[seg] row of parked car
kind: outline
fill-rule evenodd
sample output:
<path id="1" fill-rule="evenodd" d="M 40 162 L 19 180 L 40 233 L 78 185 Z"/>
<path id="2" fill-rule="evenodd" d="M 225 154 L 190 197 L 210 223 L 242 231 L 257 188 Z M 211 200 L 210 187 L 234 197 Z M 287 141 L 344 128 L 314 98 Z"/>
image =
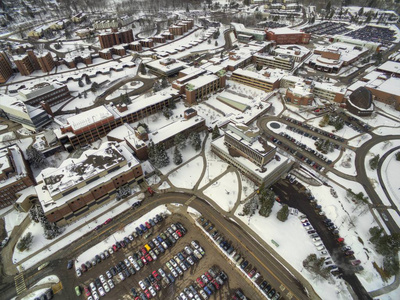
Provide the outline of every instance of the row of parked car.
<path id="1" fill-rule="evenodd" d="M 97 264 L 101 263 L 104 260 L 108 258 L 115 252 L 121 249 L 126 247 L 136 239 L 142 235 L 144 231 L 141 229 L 137 230 L 133 232 L 133 233 L 124 238 L 120 241 L 118 241 L 114 244 L 108 249 L 98 254 L 90 261 L 88 261 L 80 266 L 80 268 L 77 268 L 76 273 L 78 277 L 81 276 L 82 272 L 86 272 Z M 145 224 L 141 224 L 140 227 L 144 227 L 146 231 L 165 219 L 162 215 L 157 214 L 154 218 L 150 218 Z M 70 260 L 66 268 L 71 268 Z M 106 222 L 110 223 L 112 219 L 108 219 Z"/>
<path id="2" fill-rule="evenodd" d="M 305 123 L 301 121 L 296 120 L 289 117 L 287 117 L 283 118 L 287 121 L 292 123 L 296 125 L 302 126 L 302 127 L 307 129 L 318 133 L 332 139 L 336 140 L 340 142 L 344 142 L 345 140 L 345 139 L 339 136 L 329 132 L 322 130 L 318 128 Z"/>
<path id="3" fill-rule="evenodd" d="M 34 298 L 34 300 L 49 300 L 53 299 L 53 293 L 52 289 L 47 289 L 45 292 L 38 297 Z"/>
<path id="4" fill-rule="evenodd" d="M 337 35 L 345 33 L 350 31 L 351 30 L 346 27 L 347 25 L 348 24 L 337 22 L 333 22 L 327 21 L 325 22 L 309 26 L 303 29 L 305 32 L 320 35 Z"/>
<path id="5" fill-rule="evenodd" d="M 190 245 L 185 246 L 183 250 L 176 255 L 167 262 L 166 265 L 170 272 L 168 274 L 161 268 L 158 269 L 158 271 L 153 271 L 149 276 L 144 278 L 138 282 L 141 292 L 136 290 L 135 287 L 131 288 L 131 292 L 135 299 L 135 300 L 146 299 L 150 299 L 156 296 L 157 292 L 175 282 L 176 278 L 180 276 L 192 266 L 200 259 L 205 255 L 205 251 L 193 240 Z"/>
<path id="6" fill-rule="evenodd" d="M 174 243 L 168 239 L 167 234 L 171 237 L 171 233 L 180 232 L 178 239 L 184 235 L 187 231 L 182 224 L 177 223 L 175 224 L 171 224 L 164 233 L 160 233 L 157 237 L 150 241 L 139 250 L 118 263 L 115 266 L 111 267 L 109 271 L 106 271 L 106 276 L 102 275 L 95 279 L 95 281 L 90 283 L 89 287 L 84 287 L 85 296 L 90 300 L 95 300 L 99 299 L 99 295 L 103 296 L 111 290 L 115 285 L 112 278 L 118 276 L 119 280 L 123 281 L 130 276 L 134 275 L 150 262 L 156 260 L 160 254 L 165 252 L 165 250 L 173 246 L 176 241 L 173 237 Z M 160 223 L 160 218 L 158 220 Z"/>
<path id="7" fill-rule="evenodd" d="M 183 290 L 176 298 L 176 300 L 186 300 L 190 299 L 201 300 L 207 300 L 211 295 L 219 290 L 224 285 L 228 278 L 225 272 L 219 271 L 217 267 L 213 267 L 203 274 L 196 279 L 196 283 L 193 283 L 183 289 Z M 197 289 L 195 288 L 197 284 Z"/>
<path id="8" fill-rule="evenodd" d="M 231 242 L 228 241 L 222 234 L 215 230 L 210 235 L 211 237 L 227 255 L 228 257 L 232 257 L 236 264 L 240 268 L 247 273 L 248 277 L 260 288 L 262 292 L 266 294 L 270 299 L 276 300 L 280 299 L 280 293 L 275 290 L 267 281 L 263 280 L 261 275 L 256 268 L 250 268 L 249 261 L 245 259 L 245 257 L 236 251 Z M 204 226 L 204 224 L 209 222 L 202 217 L 197 220 Z M 206 225 L 205 230 L 210 232 Z M 244 298 L 240 298 L 240 297 L 236 295 L 240 299 L 245 299 L 244 295 L 242 294 Z"/>

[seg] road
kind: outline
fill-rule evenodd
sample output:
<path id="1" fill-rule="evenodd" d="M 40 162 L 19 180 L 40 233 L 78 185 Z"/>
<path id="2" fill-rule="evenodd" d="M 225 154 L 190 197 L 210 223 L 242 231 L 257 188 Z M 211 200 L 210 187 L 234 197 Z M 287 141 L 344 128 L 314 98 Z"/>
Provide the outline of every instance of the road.
<path id="1" fill-rule="evenodd" d="M 223 233 L 245 256 L 270 283 L 288 299 L 308 299 L 302 286 L 297 279 L 293 277 L 289 271 L 284 267 L 240 226 L 226 218 L 221 218 L 221 213 L 213 208 L 206 202 L 198 198 L 194 198 L 189 205 L 208 218 L 222 234 Z M 37 271 L 37 265 L 24 273 L 26 285 L 29 287 L 40 279 L 47 275 L 56 274 L 60 279 L 64 285 L 63 298 L 67 295 L 72 297 L 77 280 L 73 272 L 65 272 L 66 262 L 109 236 L 113 232 L 120 230 L 122 224 L 128 224 L 138 217 L 160 205 L 170 203 L 177 203 L 184 204 L 194 195 L 181 193 L 168 193 L 164 194 L 159 194 L 146 200 L 146 204 L 136 211 L 129 210 L 117 216 L 111 226 L 107 227 L 93 235 L 93 232 L 87 234 L 67 247 L 58 251 L 52 255 L 50 251 L 48 261 L 51 261 L 50 265 L 41 271 Z M 16 296 L 16 292 L 12 277 L 6 277 L 3 281 L 0 291 L 5 298 L 9 299 Z"/>

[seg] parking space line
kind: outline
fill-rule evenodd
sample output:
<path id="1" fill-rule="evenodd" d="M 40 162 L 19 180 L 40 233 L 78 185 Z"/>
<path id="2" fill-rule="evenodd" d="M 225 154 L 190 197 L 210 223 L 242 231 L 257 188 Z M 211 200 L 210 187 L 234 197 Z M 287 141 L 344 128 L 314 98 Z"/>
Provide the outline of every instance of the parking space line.
<path id="1" fill-rule="evenodd" d="M 17 274 L 14 278 L 16 289 L 16 291 L 18 295 L 22 293 L 22 292 L 26 290 L 26 286 L 23 273 Z"/>

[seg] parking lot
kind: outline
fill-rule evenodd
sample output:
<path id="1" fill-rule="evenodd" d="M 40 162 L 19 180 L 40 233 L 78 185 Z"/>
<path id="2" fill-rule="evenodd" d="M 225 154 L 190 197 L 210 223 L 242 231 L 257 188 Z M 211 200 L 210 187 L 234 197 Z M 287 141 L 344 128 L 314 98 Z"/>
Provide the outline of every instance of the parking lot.
<path id="1" fill-rule="evenodd" d="M 135 253 L 139 256 L 143 247 L 166 230 L 173 223 L 180 222 L 186 230 L 186 234 L 181 237 L 170 247 L 156 257 L 138 270 L 134 271 L 135 275 L 124 276 L 125 280 L 121 280 L 120 275 L 115 275 L 111 279 L 115 287 L 110 289 L 103 297 L 107 299 L 146 299 L 140 297 L 140 293 L 146 294 L 147 290 L 150 294 L 150 298 L 159 299 L 176 299 L 185 290 L 184 295 L 179 299 L 184 299 L 194 289 L 199 293 L 193 299 L 205 299 L 200 290 L 208 290 L 200 286 L 206 284 L 201 278 L 211 268 L 216 274 L 211 280 L 217 279 L 220 281 L 212 281 L 210 288 L 215 287 L 209 299 L 229 299 L 239 287 L 245 295 L 253 299 L 261 299 L 258 293 L 248 284 L 243 282 L 243 274 L 239 273 L 214 245 L 201 232 L 198 227 L 193 225 L 192 220 L 178 214 L 174 214 L 153 226 L 139 237 L 128 243 L 106 258 L 85 272 L 78 278 L 83 296 L 85 293 L 84 287 L 89 288 L 91 283 L 96 286 L 96 279 L 103 275 L 107 282 L 106 272 L 111 273 L 110 269 L 119 265 Z M 175 283 L 167 284 L 165 280 L 153 280 L 152 275 L 155 270 L 159 274 L 160 267 L 165 273 L 166 277 L 173 272 L 168 265 L 173 263 L 171 259 L 179 263 L 178 253 L 188 256 L 184 248 L 188 246 L 194 251 L 193 241 L 202 248 L 205 255 L 192 265 L 187 263 L 183 267 L 181 262 L 178 267 L 172 266 L 174 270 L 180 273 L 174 279 Z M 222 270 L 229 277 L 222 282 L 219 275 Z M 132 287 L 137 293 L 139 298 L 135 298 L 132 293 Z M 139 284 L 141 280 L 146 286 L 144 290 Z M 100 283 L 95 293 L 99 294 Z M 155 293 L 151 295 L 151 289 Z M 126 236 L 132 234 L 127 232 Z M 196 281 L 200 277 L 200 282 Z M 149 285 L 146 281 L 151 281 Z"/>
<path id="2" fill-rule="evenodd" d="M 396 39 L 395 35 L 396 35 L 394 31 L 389 28 L 373 26 L 368 25 L 364 27 L 348 33 L 345 35 L 356 39 L 373 42 L 380 43 L 385 47 L 389 47 L 393 44 Z"/>
<path id="3" fill-rule="evenodd" d="M 334 22 L 327 21 L 325 22 L 309 26 L 304 28 L 303 30 L 308 33 L 319 35 L 333 35 L 346 33 L 350 31 L 350 29 L 346 28 L 347 24 L 346 23 Z"/>

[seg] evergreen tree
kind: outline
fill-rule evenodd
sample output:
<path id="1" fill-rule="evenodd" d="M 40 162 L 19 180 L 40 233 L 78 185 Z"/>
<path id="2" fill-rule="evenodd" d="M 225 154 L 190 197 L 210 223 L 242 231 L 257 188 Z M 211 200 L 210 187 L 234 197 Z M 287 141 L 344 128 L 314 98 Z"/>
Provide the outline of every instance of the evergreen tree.
<path id="1" fill-rule="evenodd" d="M 172 116 L 172 110 L 166 106 L 164 107 L 162 112 L 164 116 L 168 119 Z"/>
<path id="2" fill-rule="evenodd" d="M 44 168 L 47 166 L 47 162 L 44 155 L 39 151 L 31 145 L 26 150 L 27 159 L 30 165 L 35 168 Z"/>
<path id="3" fill-rule="evenodd" d="M 165 149 L 165 146 L 161 143 L 160 143 L 155 146 L 155 166 L 158 168 L 164 167 L 168 165 L 170 161 L 169 162 L 169 157 Z"/>
<path id="4" fill-rule="evenodd" d="M 396 160 L 399 161 L 400 161 L 400 151 L 398 152 L 396 152 L 395 157 L 396 155 Z"/>
<path id="5" fill-rule="evenodd" d="M 154 83 L 153 87 L 153 91 L 156 92 L 160 91 L 162 88 L 161 89 L 161 85 L 159 81 L 160 80 L 156 80 Z"/>
<path id="6" fill-rule="evenodd" d="M 178 147 L 176 146 L 174 150 L 173 162 L 177 165 L 181 164 L 182 162 L 182 156 L 180 151 Z"/>
<path id="7" fill-rule="evenodd" d="M 148 145 L 148 156 L 150 163 L 154 165 L 156 160 L 156 155 L 155 146 L 153 142 L 151 140 Z"/>
<path id="8" fill-rule="evenodd" d="M 16 246 L 18 250 L 22 252 L 22 251 L 29 250 L 31 246 L 33 240 L 33 236 L 31 232 L 29 232 L 24 236 L 22 237 Z"/>
<path id="9" fill-rule="evenodd" d="M 83 87 L 84 85 L 83 81 L 80 79 L 79 79 L 78 83 L 79 87 Z"/>
<path id="10" fill-rule="evenodd" d="M 213 140 L 219 137 L 220 136 L 220 132 L 218 127 L 216 124 L 212 132 L 212 138 Z"/>
<path id="11" fill-rule="evenodd" d="M 380 155 L 378 154 L 375 156 L 371 159 L 370 158 L 369 164 L 372 170 L 373 170 L 377 169 L 380 157 Z"/>
<path id="12" fill-rule="evenodd" d="M 176 106 L 175 102 L 173 98 L 170 98 L 168 102 L 168 106 L 171 110 L 176 108 Z"/>
<path id="13" fill-rule="evenodd" d="M 177 133 L 179 134 L 175 135 L 174 140 L 174 145 L 180 149 L 184 149 L 186 146 L 186 140 L 185 136 L 181 133 Z"/>
<path id="14" fill-rule="evenodd" d="M 91 80 L 89 76 L 86 76 L 86 81 L 85 79 L 86 83 L 86 84 L 90 84 L 91 82 Z"/>
<path id="15" fill-rule="evenodd" d="M 277 219 L 283 222 L 287 220 L 289 215 L 289 212 L 288 205 L 284 204 L 280 210 L 278 211 L 277 215 Z"/>
<path id="16" fill-rule="evenodd" d="M 93 82 L 91 86 L 91 90 L 93 93 L 97 91 L 100 87 L 98 83 L 97 82 Z"/>
<path id="17" fill-rule="evenodd" d="M 190 143 L 195 150 L 197 151 L 201 149 L 201 141 L 200 134 L 197 132 L 193 132 L 189 135 L 189 139 Z"/>
<path id="18" fill-rule="evenodd" d="M 163 76 L 161 80 L 161 87 L 164 88 L 168 87 L 169 85 L 169 84 L 168 80 L 166 76 Z"/>

